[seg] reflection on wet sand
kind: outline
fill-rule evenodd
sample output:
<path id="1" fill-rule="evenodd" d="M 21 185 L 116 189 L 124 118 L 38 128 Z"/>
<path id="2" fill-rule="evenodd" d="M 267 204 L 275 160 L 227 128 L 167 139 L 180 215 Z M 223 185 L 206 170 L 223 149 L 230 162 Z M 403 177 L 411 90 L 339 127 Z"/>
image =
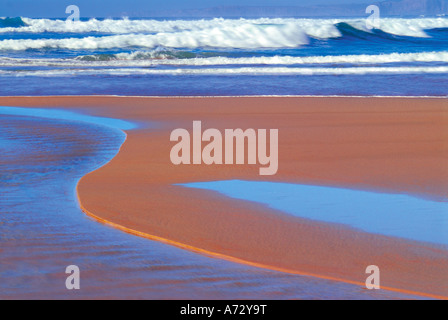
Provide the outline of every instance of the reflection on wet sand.
<path id="1" fill-rule="evenodd" d="M 0 117 L 0 176 L 0 228 L 0 299 L 25 298 L 150 298 L 154 299 L 195 298 L 227 299 L 240 298 L 296 299 L 309 298 L 362 298 L 369 299 L 406 297 L 392 292 L 373 292 L 351 285 L 259 269 L 210 258 L 130 235 L 97 223 L 82 214 L 75 199 L 75 184 L 80 177 L 104 164 L 114 156 L 125 136 L 120 131 L 105 127 L 61 120 L 49 120 L 9 115 Z M 81 290 L 68 292 L 65 288 L 65 267 L 74 264 L 81 268 Z"/>

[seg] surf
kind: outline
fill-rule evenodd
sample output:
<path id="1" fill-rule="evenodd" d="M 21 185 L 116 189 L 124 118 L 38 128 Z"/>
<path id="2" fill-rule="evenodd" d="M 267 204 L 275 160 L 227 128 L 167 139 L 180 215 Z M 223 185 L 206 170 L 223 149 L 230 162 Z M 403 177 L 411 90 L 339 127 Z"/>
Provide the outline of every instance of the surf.
<path id="1" fill-rule="evenodd" d="M 17 18 L 0 18 L 0 28 L 19 28 L 29 26 L 19 17 L 15 17 Z"/>
<path id="2" fill-rule="evenodd" d="M 41 48 L 63 48 L 67 49 L 88 48 L 108 48 L 133 46 L 150 47 L 158 46 L 196 48 L 202 47 L 249 48 L 294 47 L 309 43 L 311 39 L 327 40 L 348 37 L 354 37 L 360 39 L 367 39 L 374 38 L 386 40 L 397 40 L 397 37 L 412 38 L 431 38 L 435 34 L 428 31 L 448 29 L 448 19 L 440 17 L 436 18 L 402 19 L 398 18 L 385 18 L 381 20 L 380 28 L 372 31 L 368 30 L 365 25 L 365 19 L 273 19 L 269 18 L 255 19 L 225 19 L 219 18 L 207 20 L 162 20 L 149 19 L 143 20 L 121 19 L 93 19 L 78 22 L 74 26 L 69 28 L 64 20 L 51 19 L 5 18 L 0 20 L 0 33 L 28 33 L 37 34 L 54 33 L 67 34 L 67 38 L 57 40 L 53 39 L 38 39 L 33 42 L 28 42 L 25 47 L 11 46 L 1 43 L 0 50 L 23 50 Z M 70 34 L 85 35 L 79 39 L 69 37 Z M 109 36 L 97 37 L 92 37 L 92 34 L 104 34 Z M 65 45 L 63 40 L 69 40 L 73 45 Z M 123 40 L 122 35 L 127 35 L 128 42 Z M 114 36 L 119 38 L 109 38 Z M 108 45 L 103 44 L 108 41 Z"/>

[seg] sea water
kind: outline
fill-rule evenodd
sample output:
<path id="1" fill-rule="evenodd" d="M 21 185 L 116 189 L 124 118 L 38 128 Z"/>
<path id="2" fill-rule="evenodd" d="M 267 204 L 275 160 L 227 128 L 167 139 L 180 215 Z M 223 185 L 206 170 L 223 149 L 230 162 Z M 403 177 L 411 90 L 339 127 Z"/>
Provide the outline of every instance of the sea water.
<path id="1" fill-rule="evenodd" d="M 261 203 L 271 208 L 302 218 L 339 224 L 371 233 L 380 234 L 412 240 L 444 245 L 448 247 L 448 199 L 433 200 L 420 197 L 418 195 L 347 189 L 347 188 L 275 182 L 230 180 L 184 184 L 181 186 L 215 191 L 231 198 Z"/>
<path id="2" fill-rule="evenodd" d="M 367 30 L 365 18 L 353 19 L 285 19 L 281 18 L 241 19 L 87 19 L 77 22 L 70 29 L 63 19 L 0 19 L 0 73 L 0 95 L 101 95 L 105 94 L 147 96 L 312 95 L 427 96 L 447 96 L 448 70 L 448 17 L 427 17 L 413 19 L 383 18 L 378 29 Z"/>

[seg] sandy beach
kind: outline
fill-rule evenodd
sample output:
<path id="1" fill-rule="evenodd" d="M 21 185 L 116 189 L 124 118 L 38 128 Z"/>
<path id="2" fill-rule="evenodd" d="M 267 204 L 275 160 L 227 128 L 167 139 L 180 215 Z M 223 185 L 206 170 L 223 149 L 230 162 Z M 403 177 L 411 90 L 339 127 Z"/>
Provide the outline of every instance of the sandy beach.
<path id="1" fill-rule="evenodd" d="M 236 179 L 287 182 L 389 192 L 400 192 L 437 200 L 446 200 L 448 193 L 448 103 L 446 99 L 412 98 L 301 98 L 290 97 L 198 98 L 67 97 L 1 97 L 0 106 L 11 106 L 68 109 L 92 115 L 135 121 L 140 127 L 127 132 L 127 139 L 118 155 L 106 166 L 84 177 L 78 185 L 78 197 L 83 210 L 91 217 L 125 231 L 214 257 L 274 270 L 363 285 L 366 278 L 365 270 L 368 265 L 378 265 L 381 269 L 381 282 L 384 289 L 436 298 L 448 298 L 448 248 L 364 232 L 344 226 L 301 219 L 246 201 L 232 200 L 213 192 L 189 189 L 173 185 L 181 183 Z M 191 129 L 193 120 L 200 120 L 205 127 L 223 130 L 229 128 L 279 129 L 279 170 L 275 176 L 260 177 L 257 166 L 235 165 L 208 166 L 204 165 L 174 166 L 170 160 L 170 132 L 177 128 Z"/>

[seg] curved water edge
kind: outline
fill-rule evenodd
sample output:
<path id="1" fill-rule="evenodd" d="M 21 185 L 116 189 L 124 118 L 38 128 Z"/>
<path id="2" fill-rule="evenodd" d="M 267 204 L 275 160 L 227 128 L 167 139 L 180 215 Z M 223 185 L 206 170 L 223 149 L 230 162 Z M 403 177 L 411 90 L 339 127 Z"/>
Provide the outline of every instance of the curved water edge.
<path id="1" fill-rule="evenodd" d="M 9 113 L 0 118 L 0 131 L 2 155 L 2 191 L 0 223 L 2 230 L 0 241 L 2 245 L 0 271 L 0 298 L 168 298 L 271 298 L 383 298 L 403 297 L 403 295 L 389 292 L 367 292 L 358 286 L 306 277 L 290 275 L 209 258 L 159 243 L 128 235 L 116 229 L 104 227 L 80 214 L 73 192 L 77 183 L 86 173 L 102 166 L 114 157 L 125 138 L 119 129 L 100 124 L 76 121 L 13 115 Z M 81 292 L 68 292 L 65 288 L 65 267 L 73 264 L 78 265 L 82 271 Z"/>
<path id="2" fill-rule="evenodd" d="M 441 199 L 437 201 L 400 193 L 386 193 L 321 186 L 277 182 L 229 180 L 180 184 L 180 186 L 214 191 L 230 198 L 249 201 L 263 204 L 269 207 L 297 217 L 318 221 L 341 224 L 367 232 L 445 246 L 448 250 L 448 199 Z"/>
<path id="3" fill-rule="evenodd" d="M 9 261 L 0 267 L 1 279 L 1 298 L 22 297 L 73 297 L 64 287 L 65 276 L 61 273 L 67 265 L 77 263 L 83 272 L 82 290 L 76 297 L 180 298 L 233 297 L 253 297 L 253 287 L 267 296 L 280 297 L 306 297 L 306 293 L 299 288 L 315 281 L 305 279 L 299 287 L 297 281 L 288 276 L 262 271 L 252 271 L 244 267 L 209 259 L 143 239 L 129 236 L 86 219 L 80 213 L 72 194 L 73 186 L 80 177 L 98 165 L 90 166 L 88 170 L 78 160 L 73 163 L 75 168 L 84 170 L 70 179 L 48 179 L 48 168 L 55 163 L 47 163 L 36 170 L 35 163 L 17 168 L 17 163 L 26 160 L 30 145 L 34 145 L 33 139 L 48 137 L 50 132 L 45 132 L 47 127 L 61 128 L 54 119 L 50 121 L 20 117 L 9 116 L 1 117 L 0 122 L 32 127 L 32 131 L 18 132 L 14 125 L 1 125 L 2 137 L 2 186 L 13 190 L 2 190 L 2 237 L 2 261 Z M 81 140 L 88 137 L 104 143 L 111 140 L 115 131 L 101 131 L 99 136 L 91 127 L 78 124 L 74 126 L 81 129 L 74 132 Z M 51 148 L 53 154 L 58 154 L 68 148 L 56 148 L 61 141 L 49 144 L 41 139 L 37 145 L 38 153 Z M 11 146 L 18 139 L 24 140 L 28 148 L 7 148 L 22 152 L 6 158 L 5 141 Z M 334 286 L 329 281 L 327 297 L 331 296 Z M 74 125 L 62 122 L 65 132 Z M 108 132 L 108 140 L 98 140 Z M 8 159 L 10 169 L 5 168 Z M 29 137 L 19 138 L 23 133 Z M 25 248 L 27 252 L 22 252 L 19 248 Z M 348 288 L 345 292 L 351 292 L 352 288 Z M 37 172 L 27 174 L 28 170 Z M 220 286 L 219 293 L 215 287 Z M 65 185 L 72 180 L 70 186 Z M 17 183 L 22 183 L 18 189 Z"/>
<path id="4" fill-rule="evenodd" d="M 105 126 L 119 130 L 123 133 L 124 130 L 131 130 L 137 128 L 137 124 L 119 119 L 100 117 L 83 114 L 79 112 L 74 112 L 65 110 L 53 109 L 27 108 L 15 107 L 0 107 L 0 115 L 7 115 L 22 116 L 33 117 L 57 120 L 62 120 L 82 122 L 98 125 Z"/>

